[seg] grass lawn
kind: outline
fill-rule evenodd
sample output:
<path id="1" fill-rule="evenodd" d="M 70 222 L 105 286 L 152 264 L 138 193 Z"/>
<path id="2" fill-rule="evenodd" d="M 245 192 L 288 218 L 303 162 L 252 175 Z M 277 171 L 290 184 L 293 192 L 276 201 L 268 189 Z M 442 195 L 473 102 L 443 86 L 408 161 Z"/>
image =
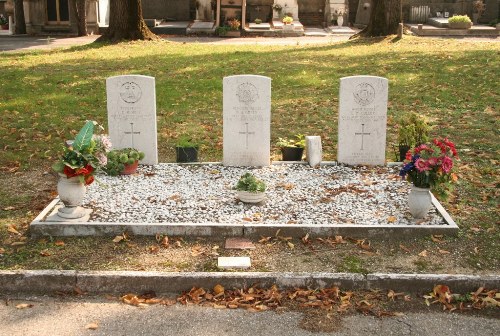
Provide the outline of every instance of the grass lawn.
<path id="1" fill-rule="evenodd" d="M 201 143 L 201 160 L 219 162 L 222 158 L 222 77 L 237 74 L 257 74 L 272 77 L 272 141 L 299 133 L 322 136 L 325 160 L 336 160 L 339 78 L 353 75 L 371 75 L 387 77 L 389 81 L 388 139 L 387 158 L 394 161 L 393 145 L 397 134 L 396 119 L 404 113 L 414 111 L 425 116 L 433 127 L 431 136 L 447 136 L 457 144 L 461 160 L 458 170 L 460 182 L 451 198 L 442 203 L 461 227 L 458 237 L 431 238 L 390 243 L 372 242 L 373 254 L 366 254 L 354 244 L 345 245 L 334 263 L 327 262 L 333 255 L 306 255 L 311 266 L 325 258 L 323 271 L 337 271 L 460 272 L 498 273 L 500 266 L 500 236 L 498 204 L 499 188 L 499 104 L 500 44 L 406 37 L 402 40 L 363 40 L 312 46 L 222 46 L 157 42 L 138 42 L 113 45 L 95 45 L 45 52 L 0 54 L 0 143 L 2 151 L 0 162 L 0 269 L 60 268 L 83 269 L 117 269 L 202 270 L 211 269 L 213 258 L 208 252 L 201 263 L 188 253 L 177 262 L 165 265 L 165 254 L 160 258 L 151 247 L 158 243 L 154 238 L 137 238 L 125 244 L 116 245 L 107 238 L 68 238 L 56 246 L 55 239 L 32 240 L 26 233 L 28 224 L 55 194 L 55 177 L 49 170 L 64 140 L 72 137 L 88 118 L 106 124 L 105 78 L 126 73 L 154 76 L 156 80 L 159 150 L 160 162 L 173 162 L 176 139 L 184 134 L 190 135 Z M 263 255 L 306 256 L 297 240 L 293 251 L 285 243 L 259 247 Z M 263 259 L 256 270 L 297 270 L 297 264 Z M 194 248 L 203 242 L 186 241 L 182 248 Z M 278 149 L 273 145 L 273 152 L 277 160 Z"/>

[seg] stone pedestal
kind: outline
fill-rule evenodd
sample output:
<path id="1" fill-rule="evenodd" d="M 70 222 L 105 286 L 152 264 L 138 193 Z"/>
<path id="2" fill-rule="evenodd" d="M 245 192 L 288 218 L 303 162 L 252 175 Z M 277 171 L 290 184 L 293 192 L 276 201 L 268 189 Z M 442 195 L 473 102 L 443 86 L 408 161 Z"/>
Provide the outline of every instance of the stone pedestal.
<path id="1" fill-rule="evenodd" d="M 211 2 L 211 0 L 197 0 L 196 2 L 198 5 L 196 11 L 196 20 L 194 21 L 214 21 L 214 17 Z"/>

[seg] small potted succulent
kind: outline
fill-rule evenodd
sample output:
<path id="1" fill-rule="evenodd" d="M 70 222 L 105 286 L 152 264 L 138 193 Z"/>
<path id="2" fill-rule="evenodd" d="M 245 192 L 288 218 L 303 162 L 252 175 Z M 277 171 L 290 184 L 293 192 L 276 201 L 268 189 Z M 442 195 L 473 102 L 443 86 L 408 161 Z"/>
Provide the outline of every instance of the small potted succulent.
<path id="1" fill-rule="evenodd" d="M 413 184 L 408 200 L 409 209 L 414 218 L 424 218 L 432 205 L 432 199 L 430 191 L 436 192 L 445 198 L 451 189 L 451 183 L 456 182 L 458 178 L 453 172 L 454 160 L 458 159 L 458 155 L 454 143 L 446 139 L 435 139 L 429 144 L 422 144 L 407 153 L 405 164 L 400 172 L 400 176 Z"/>
<path id="2" fill-rule="evenodd" d="M 409 114 L 404 116 L 399 120 L 398 139 L 398 150 L 399 154 L 396 159 L 397 161 L 401 162 L 405 160 L 406 154 L 410 148 L 424 143 L 428 141 L 428 135 L 430 128 L 423 117 L 420 116 L 413 112 Z"/>
<path id="3" fill-rule="evenodd" d="M 301 134 L 297 134 L 293 138 L 287 139 L 289 138 L 279 138 L 276 144 L 280 149 L 282 153 L 282 161 L 301 161 L 305 145 L 305 136 Z"/>
<path id="4" fill-rule="evenodd" d="M 112 176 L 123 175 L 128 175 L 132 174 L 136 172 L 138 167 L 138 162 L 143 159 L 144 159 L 145 155 L 144 153 L 136 149 L 132 148 L 125 148 L 123 149 L 116 149 L 109 152 L 107 156 L 107 162 L 106 166 L 104 170 L 107 174 Z"/>
<path id="5" fill-rule="evenodd" d="M 199 145 L 192 139 L 186 136 L 179 138 L 175 148 L 176 152 L 176 161 L 180 163 L 197 162 L 198 160 L 198 155 Z"/>
<path id="6" fill-rule="evenodd" d="M 472 22 L 468 16 L 466 15 L 454 15 L 454 16 L 448 19 L 448 24 L 449 28 L 454 29 L 467 29 L 471 28 L 472 24 Z"/>
<path id="7" fill-rule="evenodd" d="M 237 183 L 233 189 L 237 191 L 238 198 L 245 203 L 258 203 L 262 201 L 265 197 L 266 184 L 261 180 L 257 178 L 251 173 L 247 172 L 241 176 Z"/>

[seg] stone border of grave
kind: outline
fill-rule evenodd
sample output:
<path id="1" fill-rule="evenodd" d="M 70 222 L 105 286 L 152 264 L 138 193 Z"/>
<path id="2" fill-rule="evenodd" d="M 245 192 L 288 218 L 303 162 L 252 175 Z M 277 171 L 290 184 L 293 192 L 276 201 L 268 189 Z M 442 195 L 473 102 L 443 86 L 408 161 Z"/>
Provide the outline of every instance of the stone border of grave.
<path id="1" fill-rule="evenodd" d="M 432 202 L 436 209 L 443 218 L 447 225 L 384 225 L 324 224 L 305 225 L 295 224 L 263 224 L 241 223 L 234 224 L 218 223 L 153 223 L 83 222 L 63 220 L 57 221 L 46 221 L 61 205 L 58 198 L 54 199 L 30 224 L 30 233 L 33 237 L 46 236 L 114 236 L 127 232 L 133 235 L 152 236 L 159 234 L 175 236 L 208 237 L 212 236 L 223 237 L 245 237 L 251 239 L 258 239 L 263 236 L 274 236 L 279 229 L 281 235 L 300 238 L 308 234 L 315 237 L 326 237 L 338 235 L 353 237 L 393 239 L 401 239 L 427 236 L 434 234 L 456 235 L 458 231 L 458 226 L 449 214 L 433 195 Z M 337 164 L 334 162 L 322 162 L 322 165 Z M 203 165 L 209 163 L 188 163 L 192 165 Z M 273 162 L 273 164 L 288 164 L 283 162 Z M 389 162 L 389 166 L 399 164 Z"/>
<path id="2" fill-rule="evenodd" d="M 124 271 L 25 270 L 18 271 L 0 271 L 0 293 L 36 293 L 47 294 L 56 292 L 71 293 L 77 288 L 81 291 L 88 294 L 133 293 L 141 293 L 154 290 L 157 294 L 178 293 L 197 287 L 211 288 L 219 284 L 226 288 L 242 288 L 257 284 L 263 288 L 276 285 L 281 289 L 298 287 L 321 288 L 337 286 L 345 290 L 369 290 L 373 289 L 401 291 L 418 294 L 427 293 L 437 284 L 450 286 L 455 293 L 476 291 L 478 287 L 491 288 L 496 288 L 500 280 L 500 275 L 431 274 L 405 274 L 383 273 L 360 274 L 352 273 L 326 273 L 262 272 L 158 272 Z"/>

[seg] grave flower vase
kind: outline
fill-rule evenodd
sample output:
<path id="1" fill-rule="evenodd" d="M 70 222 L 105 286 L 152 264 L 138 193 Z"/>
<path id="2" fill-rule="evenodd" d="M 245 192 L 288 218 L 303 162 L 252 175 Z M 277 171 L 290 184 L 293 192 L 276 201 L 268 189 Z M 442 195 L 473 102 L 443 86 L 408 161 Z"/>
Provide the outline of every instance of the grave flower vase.
<path id="1" fill-rule="evenodd" d="M 417 219 L 421 219 L 425 217 L 430 209 L 432 205 L 432 197 L 430 192 L 430 188 L 422 188 L 416 187 L 412 184 L 411 192 L 410 190 L 408 201 L 409 210 L 413 217 Z"/>
<path id="2" fill-rule="evenodd" d="M 344 20 L 343 16 L 338 16 L 337 19 L 337 23 L 338 27 L 342 27 L 343 25 Z"/>
<path id="3" fill-rule="evenodd" d="M 282 160 L 285 161 L 301 161 L 304 149 L 305 148 L 293 147 L 283 147 L 281 148 L 282 154 Z"/>
<path id="4" fill-rule="evenodd" d="M 265 193 L 263 192 L 257 192 L 241 191 L 237 191 L 238 198 L 243 202 L 246 203 L 258 203 L 265 199 Z"/>
<path id="5" fill-rule="evenodd" d="M 176 161 L 180 163 L 195 162 L 199 161 L 198 160 L 198 147 L 176 147 Z"/>
<path id="6" fill-rule="evenodd" d="M 63 218 L 70 219 L 76 219 L 84 217 L 87 213 L 84 208 L 80 206 L 86 193 L 86 186 L 80 180 L 77 176 L 68 178 L 63 174 L 59 174 L 60 176 L 57 186 L 59 197 L 64 206 L 58 210 L 58 216 Z"/>

